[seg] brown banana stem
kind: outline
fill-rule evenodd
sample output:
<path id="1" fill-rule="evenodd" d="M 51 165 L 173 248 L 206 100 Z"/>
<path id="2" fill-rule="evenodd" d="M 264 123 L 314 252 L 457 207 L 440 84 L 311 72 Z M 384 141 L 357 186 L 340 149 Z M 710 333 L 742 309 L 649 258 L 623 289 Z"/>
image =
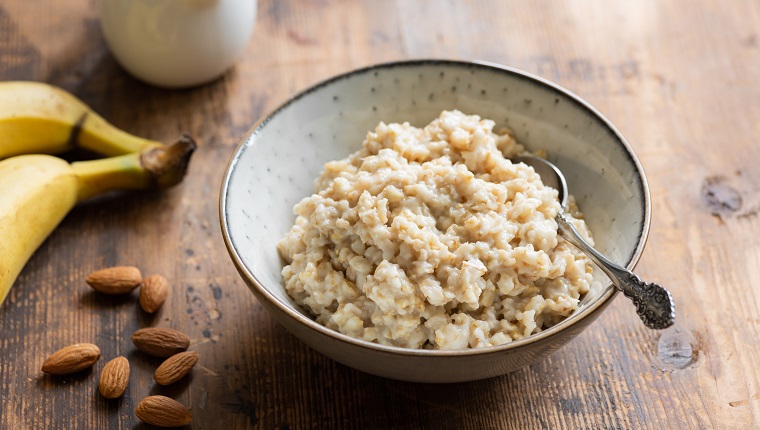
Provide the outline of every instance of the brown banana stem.
<path id="1" fill-rule="evenodd" d="M 152 176 L 155 186 L 159 188 L 167 188 L 175 185 L 181 182 L 186 173 L 190 159 L 197 146 L 193 138 L 187 134 L 183 134 L 178 140 L 171 144 L 166 146 L 148 148 L 140 154 L 140 163 Z"/>
<path id="2" fill-rule="evenodd" d="M 82 201 L 109 191 L 133 189 L 166 188 L 173 186 L 181 182 L 187 170 L 190 158 L 197 146 L 191 136 L 183 135 L 175 142 L 169 145 L 147 148 L 140 153 L 133 153 L 115 157 L 71 163 L 72 168 L 77 177 L 79 183 L 78 194 L 78 201 Z"/>

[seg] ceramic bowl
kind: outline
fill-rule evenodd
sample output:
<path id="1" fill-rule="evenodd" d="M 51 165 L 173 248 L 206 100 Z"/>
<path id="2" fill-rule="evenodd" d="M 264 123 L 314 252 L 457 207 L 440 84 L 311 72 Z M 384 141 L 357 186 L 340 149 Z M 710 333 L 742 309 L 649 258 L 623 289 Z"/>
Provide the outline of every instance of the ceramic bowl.
<path id="1" fill-rule="evenodd" d="M 442 110 L 455 109 L 495 120 L 498 126 L 510 126 L 519 141 L 532 150 L 548 149 L 549 159 L 561 168 L 595 238 L 597 249 L 625 267 L 633 268 L 643 249 L 650 224 L 650 200 L 644 173 L 633 151 L 613 125 L 585 101 L 557 85 L 524 72 L 491 64 L 451 61 L 425 60 L 382 64 L 349 72 L 318 84 L 293 97 L 254 126 L 239 145 L 230 162 L 221 188 L 220 213 L 222 232 L 231 258 L 254 295 L 279 323 L 312 348 L 345 365 L 377 375 L 400 380 L 430 382 L 452 382 L 482 379 L 515 371 L 560 348 L 587 327 L 607 307 L 616 293 L 606 278 L 600 278 L 602 287 L 587 293 L 578 311 L 562 322 L 533 336 L 500 346 L 460 351 L 413 350 L 386 346 L 354 339 L 320 325 L 293 303 L 285 291 L 281 274 L 282 263 L 275 245 L 294 223 L 293 205 L 313 192 L 313 183 L 325 162 L 344 157 L 360 148 L 364 136 L 380 122 L 408 122 L 421 127 L 437 117 Z"/>

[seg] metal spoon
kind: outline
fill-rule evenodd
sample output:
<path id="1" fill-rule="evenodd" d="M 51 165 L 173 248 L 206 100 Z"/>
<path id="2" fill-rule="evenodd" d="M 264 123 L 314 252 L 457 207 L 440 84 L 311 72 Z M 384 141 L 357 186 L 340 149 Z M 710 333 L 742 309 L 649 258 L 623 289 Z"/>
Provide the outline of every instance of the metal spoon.
<path id="1" fill-rule="evenodd" d="M 636 305 L 637 313 L 646 326 L 653 329 L 664 329 L 672 325 L 675 319 L 675 307 L 670 291 L 655 283 L 645 283 L 630 271 L 610 260 L 590 246 L 567 219 L 564 213 L 568 197 L 568 189 L 565 178 L 559 169 L 553 164 L 541 158 L 524 155 L 512 158 L 517 162 L 522 162 L 532 167 L 541 178 L 544 184 L 558 190 L 562 210 L 555 218 L 559 226 L 558 231 L 562 237 L 585 253 L 610 279 L 615 286 Z"/>

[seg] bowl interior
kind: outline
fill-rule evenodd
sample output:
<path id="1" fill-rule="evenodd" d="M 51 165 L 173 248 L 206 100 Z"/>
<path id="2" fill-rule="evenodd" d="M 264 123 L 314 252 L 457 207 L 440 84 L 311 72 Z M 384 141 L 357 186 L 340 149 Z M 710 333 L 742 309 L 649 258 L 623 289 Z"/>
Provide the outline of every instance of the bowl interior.
<path id="1" fill-rule="evenodd" d="M 550 158 L 566 175 L 570 192 L 575 196 L 595 239 L 597 249 L 623 266 L 635 264 L 644 242 L 648 225 L 648 199 L 645 180 L 637 161 L 619 134 L 594 110 L 574 96 L 549 83 L 517 71 L 488 65 L 445 61 L 419 61 L 376 66 L 349 73 L 315 86 L 286 103 L 257 126 L 245 139 L 232 160 L 222 194 L 222 216 L 231 246 L 248 272 L 282 304 L 297 309 L 284 290 L 281 274 L 282 263 L 275 245 L 294 223 L 293 206 L 314 191 L 313 184 L 325 162 L 345 157 L 359 148 L 366 134 L 380 122 L 408 122 L 422 127 L 438 116 L 441 111 L 454 109 L 494 120 L 497 125 L 511 128 L 519 141 L 531 150 L 546 149 Z M 582 305 L 587 307 L 603 296 L 609 286 L 605 277 L 599 275 L 600 287 L 588 294 Z"/>

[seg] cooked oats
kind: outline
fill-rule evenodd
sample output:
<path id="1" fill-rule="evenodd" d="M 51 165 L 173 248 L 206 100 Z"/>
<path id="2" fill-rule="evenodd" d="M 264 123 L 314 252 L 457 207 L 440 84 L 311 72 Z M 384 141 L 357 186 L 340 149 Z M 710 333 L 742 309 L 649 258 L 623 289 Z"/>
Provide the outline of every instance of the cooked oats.
<path id="1" fill-rule="evenodd" d="M 296 303 L 313 314 L 319 323 L 352 337 L 387 345 L 446 350 L 487 347 L 523 338 L 556 324 L 578 308 L 579 301 L 593 283 L 590 260 L 559 236 L 554 218 L 560 209 L 556 190 L 544 185 L 532 168 L 521 163 L 512 163 L 509 158 L 526 151 L 507 130 L 493 133 L 494 121 L 456 111 L 446 111 L 422 129 L 408 124 L 379 124 L 364 140 L 362 149 L 345 159 L 327 163 L 315 184 L 316 193 L 294 206 L 295 224 L 277 246 L 286 264 L 282 271 L 287 291 Z M 572 222 L 591 243 L 590 233 L 583 219 L 575 218 Z"/>

